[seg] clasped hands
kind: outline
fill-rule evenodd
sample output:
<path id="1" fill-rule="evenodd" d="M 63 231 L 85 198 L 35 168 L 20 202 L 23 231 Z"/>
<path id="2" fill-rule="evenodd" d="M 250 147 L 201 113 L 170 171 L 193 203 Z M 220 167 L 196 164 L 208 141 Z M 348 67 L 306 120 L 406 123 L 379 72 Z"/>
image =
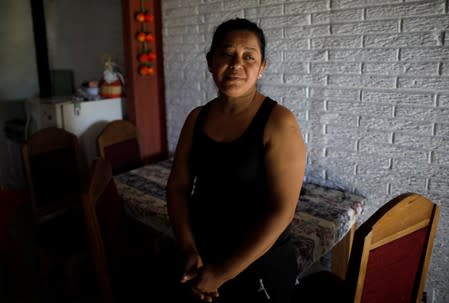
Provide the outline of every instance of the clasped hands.
<path id="1" fill-rule="evenodd" d="M 219 296 L 218 289 L 224 282 L 220 280 L 214 270 L 213 266 L 204 266 L 200 256 L 197 252 L 193 252 L 188 255 L 185 265 L 185 269 L 184 273 L 181 278 L 180 282 L 188 284 L 193 295 L 199 300 L 207 302 L 211 302 Z"/>

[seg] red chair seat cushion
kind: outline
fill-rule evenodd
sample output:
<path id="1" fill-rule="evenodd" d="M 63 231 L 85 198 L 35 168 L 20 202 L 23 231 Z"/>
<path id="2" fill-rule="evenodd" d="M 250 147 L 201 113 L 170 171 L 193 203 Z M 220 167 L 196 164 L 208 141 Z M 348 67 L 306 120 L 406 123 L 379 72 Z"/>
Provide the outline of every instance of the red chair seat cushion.
<path id="1" fill-rule="evenodd" d="M 362 297 L 362 302 L 367 303 L 375 303 L 379 302 L 388 303 L 392 303 L 411 302 L 411 298 L 417 277 L 417 270 L 422 259 L 425 253 L 423 250 L 425 240 L 428 232 L 428 228 L 423 228 L 408 235 L 379 247 L 371 251 L 368 262 L 364 291 Z M 408 296 L 404 296 L 400 294 L 408 294 Z"/>

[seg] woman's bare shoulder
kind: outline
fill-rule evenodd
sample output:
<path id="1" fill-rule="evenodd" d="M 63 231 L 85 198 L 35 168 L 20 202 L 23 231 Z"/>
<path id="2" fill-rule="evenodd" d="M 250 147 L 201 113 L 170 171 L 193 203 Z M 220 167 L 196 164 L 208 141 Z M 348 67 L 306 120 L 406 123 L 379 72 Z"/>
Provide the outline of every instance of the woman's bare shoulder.
<path id="1" fill-rule="evenodd" d="M 204 106 L 203 104 L 192 109 L 187 116 L 186 120 L 185 121 L 185 126 L 193 125 L 195 122 L 199 114 Z"/>
<path id="2" fill-rule="evenodd" d="M 198 106 L 192 109 L 189 114 L 188 116 L 191 116 L 196 117 L 202 109 L 203 107 L 204 109 L 204 105 L 199 105 L 201 106 Z"/>
<path id="3" fill-rule="evenodd" d="M 296 117 L 294 113 L 286 107 L 285 106 L 278 103 L 277 103 L 275 107 L 273 108 L 272 112 L 268 121 L 267 127 L 272 129 L 275 130 L 280 130 L 286 127 L 290 128 L 291 127 L 299 128 L 298 122 Z"/>
<path id="4" fill-rule="evenodd" d="M 280 141 L 294 139 L 301 137 L 301 131 L 296 117 L 294 113 L 284 106 L 278 103 L 273 109 L 267 122 L 264 132 L 264 143 L 267 144 Z"/>

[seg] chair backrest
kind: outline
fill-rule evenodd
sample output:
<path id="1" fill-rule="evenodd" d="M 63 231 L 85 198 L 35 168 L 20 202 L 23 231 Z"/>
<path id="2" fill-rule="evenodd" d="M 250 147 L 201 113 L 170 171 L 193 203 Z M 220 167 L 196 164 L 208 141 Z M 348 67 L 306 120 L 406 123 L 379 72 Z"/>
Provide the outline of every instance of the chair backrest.
<path id="1" fill-rule="evenodd" d="M 80 149 L 78 139 L 75 135 L 63 129 L 54 127 L 50 127 L 38 131 L 32 135 L 28 141 L 22 145 L 22 153 L 26 178 L 30 189 L 32 206 L 35 217 L 38 221 L 42 221 L 47 217 L 51 216 L 73 206 L 81 206 L 81 198 L 82 194 L 81 181 L 81 170 Z"/>
<path id="2" fill-rule="evenodd" d="M 366 303 L 377 302 L 387 303 L 392 302 L 398 303 L 405 302 L 421 302 L 430 260 L 432 249 L 440 212 L 439 206 L 422 196 L 414 193 L 407 193 L 399 196 L 388 202 L 376 212 L 364 223 L 358 228 L 355 234 L 346 277 L 346 284 L 349 288 L 349 293 L 354 302 L 362 302 Z"/>
<path id="3" fill-rule="evenodd" d="M 124 120 L 116 120 L 107 124 L 97 138 L 97 146 L 99 157 L 111 161 L 113 173 L 115 175 L 138 167 L 142 165 L 140 150 L 136 128 L 130 121 Z"/>
<path id="4" fill-rule="evenodd" d="M 91 245 L 91 250 L 95 267 L 97 279 L 104 302 L 112 302 L 114 297 L 113 289 L 114 285 L 113 277 L 117 274 L 115 270 L 119 267 L 122 248 L 124 227 L 123 218 L 123 205 L 120 198 L 112 176 L 112 170 L 109 161 L 102 159 L 95 159 L 92 164 L 88 181 L 88 190 L 83 199 L 83 204 L 88 232 Z"/>

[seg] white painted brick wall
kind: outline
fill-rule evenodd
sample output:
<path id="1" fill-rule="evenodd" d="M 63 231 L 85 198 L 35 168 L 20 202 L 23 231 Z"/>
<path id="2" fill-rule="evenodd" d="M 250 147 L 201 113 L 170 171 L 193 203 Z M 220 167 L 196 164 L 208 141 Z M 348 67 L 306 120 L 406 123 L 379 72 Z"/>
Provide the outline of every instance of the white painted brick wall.
<path id="1" fill-rule="evenodd" d="M 259 0 L 162 0 L 164 57 L 166 84 L 168 139 L 170 152 L 174 150 L 183 121 L 193 107 L 205 103 L 216 95 L 216 90 L 208 72 L 205 58 L 215 26 L 228 18 L 245 17 L 257 22 L 266 32 L 268 67 L 259 84 L 261 90 L 289 108 L 295 113 L 309 147 L 307 181 L 340 187 L 361 193 L 368 198 L 364 219 L 384 203 L 400 193 L 411 191 L 426 195 L 442 206 L 442 215 L 433 254 L 427 290 L 434 298 L 434 302 L 449 302 L 449 291 L 446 286 L 449 276 L 449 127 L 449 29 L 448 0 Z"/>

